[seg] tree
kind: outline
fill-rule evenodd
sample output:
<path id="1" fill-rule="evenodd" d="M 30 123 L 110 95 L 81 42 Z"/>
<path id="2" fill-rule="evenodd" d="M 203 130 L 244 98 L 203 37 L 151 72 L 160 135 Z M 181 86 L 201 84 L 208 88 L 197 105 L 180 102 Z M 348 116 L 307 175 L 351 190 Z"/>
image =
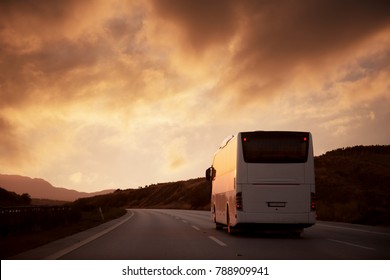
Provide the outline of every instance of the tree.
<path id="1" fill-rule="evenodd" d="M 29 205 L 31 202 L 31 196 L 27 193 L 23 193 L 21 196 L 21 197 L 23 204 Z"/>

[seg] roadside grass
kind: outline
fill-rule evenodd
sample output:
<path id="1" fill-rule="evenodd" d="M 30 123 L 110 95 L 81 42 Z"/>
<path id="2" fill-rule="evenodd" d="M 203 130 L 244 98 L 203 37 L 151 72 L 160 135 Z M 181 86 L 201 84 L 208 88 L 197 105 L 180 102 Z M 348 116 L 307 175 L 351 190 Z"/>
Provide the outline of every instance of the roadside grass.
<path id="1" fill-rule="evenodd" d="M 51 242 L 74 234 L 99 225 L 119 217 L 125 214 L 127 210 L 120 208 L 109 208 L 104 210 L 103 214 L 104 216 L 104 221 L 98 208 L 91 211 L 82 211 L 80 220 L 74 223 L 56 227 L 56 228 L 45 230 L 39 230 L 27 233 L 22 233 L 5 236 L 0 237 L 0 259 L 6 259 L 18 254 L 38 247 Z"/>

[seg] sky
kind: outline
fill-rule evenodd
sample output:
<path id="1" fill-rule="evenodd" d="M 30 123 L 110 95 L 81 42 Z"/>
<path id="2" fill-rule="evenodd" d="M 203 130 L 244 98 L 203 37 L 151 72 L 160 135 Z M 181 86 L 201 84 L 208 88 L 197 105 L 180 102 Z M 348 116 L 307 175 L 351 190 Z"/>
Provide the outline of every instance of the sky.
<path id="1" fill-rule="evenodd" d="M 337 148 L 359 145 L 390 144 L 390 6 L 388 1 L 288 0 L 245 0 L 184 1 L 180 0 L 130 0 L 42 1 L 0 0 L 0 174 L 16 174 L 45 179 L 56 186 L 88 192 L 112 188 L 134 188 L 151 184 L 202 177 L 223 139 L 240 131 L 265 130 L 311 131 L 313 135 L 315 156 Z"/>

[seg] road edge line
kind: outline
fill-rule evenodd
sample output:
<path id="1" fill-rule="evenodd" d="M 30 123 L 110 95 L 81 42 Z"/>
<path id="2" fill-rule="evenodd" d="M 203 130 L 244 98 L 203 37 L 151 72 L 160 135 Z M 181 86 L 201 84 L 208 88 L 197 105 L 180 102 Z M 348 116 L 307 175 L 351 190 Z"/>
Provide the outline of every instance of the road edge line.
<path id="1" fill-rule="evenodd" d="M 70 246 L 44 258 L 44 260 L 55 260 L 79 248 L 102 236 L 108 233 L 121 225 L 126 222 L 134 216 L 134 212 L 130 210 L 127 211 L 131 212 L 130 216 L 122 220 L 108 228 L 77 243 Z"/>
<path id="2" fill-rule="evenodd" d="M 326 240 L 330 241 L 346 245 L 352 246 L 363 249 L 370 250 L 374 250 L 375 252 L 375 249 L 370 247 L 363 246 L 358 244 L 353 243 L 339 240 L 333 239 L 328 239 Z"/>

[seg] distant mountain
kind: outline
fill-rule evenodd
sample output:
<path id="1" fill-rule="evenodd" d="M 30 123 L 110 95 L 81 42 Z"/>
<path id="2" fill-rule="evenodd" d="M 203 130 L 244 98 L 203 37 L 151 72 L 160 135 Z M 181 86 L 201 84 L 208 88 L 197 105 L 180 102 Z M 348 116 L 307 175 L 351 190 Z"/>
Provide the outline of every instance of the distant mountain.
<path id="1" fill-rule="evenodd" d="M 30 195 L 31 198 L 45 199 L 67 201 L 73 201 L 77 199 L 82 198 L 94 196 L 103 194 L 107 194 L 112 192 L 115 190 L 106 190 L 98 192 L 89 193 L 85 192 L 81 192 L 64 188 L 55 187 L 48 182 L 42 179 L 16 175 L 4 175 L 0 174 L 0 187 L 11 192 L 14 192 L 18 194 L 22 194 L 26 193 Z"/>

